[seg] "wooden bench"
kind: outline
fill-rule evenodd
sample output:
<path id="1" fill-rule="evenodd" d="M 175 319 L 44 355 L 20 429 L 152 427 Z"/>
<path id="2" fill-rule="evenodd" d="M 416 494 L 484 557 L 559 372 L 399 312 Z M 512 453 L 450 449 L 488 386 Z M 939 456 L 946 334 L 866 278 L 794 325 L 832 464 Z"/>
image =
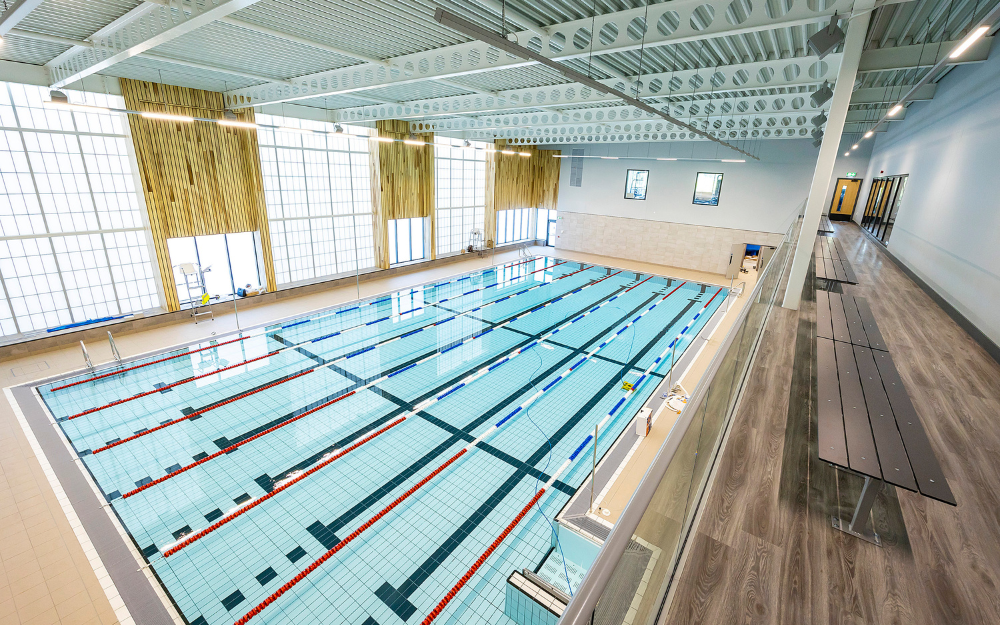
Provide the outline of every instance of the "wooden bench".
<path id="1" fill-rule="evenodd" d="M 834 229 L 830 220 L 828 216 L 825 214 L 821 216 L 818 228 L 818 233 L 833 233 Z"/>
<path id="2" fill-rule="evenodd" d="M 922 425 L 890 356 L 869 305 L 864 298 L 817 290 L 818 439 L 819 459 L 866 477 L 865 483 L 852 520 L 848 525 L 834 517 L 833 527 L 880 545 L 878 535 L 866 529 L 874 499 L 885 482 L 952 505 L 957 505 Z"/>
<path id="3" fill-rule="evenodd" d="M 852 284 L 857 284 L 858 280 L 839 242 L 834 238 L 818 236 L 814 248 L 816 276 L 821 279 Z"/>

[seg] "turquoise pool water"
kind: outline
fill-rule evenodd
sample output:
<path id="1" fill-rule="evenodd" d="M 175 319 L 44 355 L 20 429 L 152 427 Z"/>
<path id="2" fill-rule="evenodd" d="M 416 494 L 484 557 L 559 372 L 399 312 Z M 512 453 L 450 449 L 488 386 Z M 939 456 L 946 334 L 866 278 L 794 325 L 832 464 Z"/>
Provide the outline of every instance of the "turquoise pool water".
<path id="1" fill-rule="evenodd" d="M 40 386 L 38 392 L 173 601 L 190 623 L 343 623 L 367 625 L 423 622 L 543 487 L 545 492 L 439 612 L 436 623 L 513 623 L 504 613 L 505 581 L 511 571 L 538 566 L 550 550 L 550 521 L 588 476 L 594 424 L 603 421 L 597 454 L 608 449 L 667 373 L 670 357 L 657 361 L 680 331 L 688 327 L 676 349 L 678 358 L 726 297 L 725 288 L 549 258 L 536 258 L 337 307 L 278 324 L 130 362 L 121 370 L 109 369 Z M 627 396 L 621 383 L 640 381 Z"/>

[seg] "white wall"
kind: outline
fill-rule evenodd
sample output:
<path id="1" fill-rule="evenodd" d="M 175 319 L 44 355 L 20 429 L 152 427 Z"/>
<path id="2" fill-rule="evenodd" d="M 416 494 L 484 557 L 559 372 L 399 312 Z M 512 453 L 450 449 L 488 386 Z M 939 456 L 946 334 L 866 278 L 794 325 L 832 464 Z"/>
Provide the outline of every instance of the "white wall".
<path id="1" fill-rule="evenodd" d="M 585 145 L 586 155 L 619 156 L 618 160 L 584 159 L 582 187 L 570 187 L 570 159 L 564 159 L 561 164 L 556 247 L 718 273 L 725 272 L 732 243 L 772 244 L 779 241 L 808 193 L 818 152 L 810 139 L 777 139 L 748 144 L 747 149 L 759 155 L 760 161 L 748 160 L 744 163 L 721 163 L 717 161 L 655 161 L 628 157 L 744 158 L 711 142 Z M 692 204 L 695 180 L 697 172 L 722 172 L 724 176 L 719 206 L 712 207 Z M 646 200 L 624 200 L 626 169 L 648 169 L 650 173 Z M 839 157 L 834 173 L 841 175 L 849 171 L 865 172 L 869 148 L 847 158 Z M 574 146 L 559 146 L 563 154 L 569 155 Z M 836 181 L 831 181 L 829 196 Z"/>
<path id="2" fill-rule="evenodd" d="M 705 161 L 675 161 L 631 160 L 627 156 L 719 158 L 744 158 L 710 142 L 585 145 L 586 155 L 619 156 L 619 160 L 584 159 L 582 187 L 570 187 L 570 160 L 564 160 L 561 167 L 558 206 L 560 213 L 570 212 L 765 232 L 784 232 L 792 212 L 806 197 L 819 150 L 811 146 L 811 140 L 777 139 L 751 144 L 751 152 L 759 150 L 761 160 L 742 163 L 724 163 Z M 719 206 L 714 207 L 695 205 L 691 202 L 697 172 L 719 172 L 724 174 Z M 624 199 L 626 169 L 650 170 L 647 199 L 643 201 Z M 572 146 L 562 146 L 562 154 L 571 154 Z"/>
<path id="3" fill-rule="evenodd" d="M 877 137 L 866 177 L 868 181 L 883 171 L 885 175 L 910 174 L 887 248 L 995 343 L 1000 343 L 1000 159 L 1000 46 L 994 46 L 988 62 L 956 67 L 940 83 L 933 101 L 910 104 L 905 120 L 894 125 L 888 133 Z M 870 185 L 866 183 L 862 199 L 867 199 Z"/>

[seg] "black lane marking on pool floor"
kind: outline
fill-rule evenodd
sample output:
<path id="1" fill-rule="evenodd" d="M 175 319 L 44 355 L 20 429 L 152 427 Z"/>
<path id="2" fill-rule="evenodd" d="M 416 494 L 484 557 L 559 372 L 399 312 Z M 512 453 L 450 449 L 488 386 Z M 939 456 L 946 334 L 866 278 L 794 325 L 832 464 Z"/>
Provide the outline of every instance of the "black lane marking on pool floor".
<path id="1" fill-rule="evenodd" d="M 285 478 L 294 471 L 305 469 L 318 461 L 321 457 L 335 448 L 340 447 L 377 428 L 399 415 L 410 410 L 417 404 L 451 386 L 456 383 L 468 374 L 466 370 L 410 403 L 400 399 L 382 389 L 372 386 L 370 390 L 397 404 L 397 408 L 343 438 L 292 467 L 273 477 L 265 473 L 254 480 L 266 492 L 271 492 L 275 483 Z M 354 381 L 353 385 L 332 395 L 315 401 L 306 406 L 233 439 L 221 438 L 214 441 L 219 448 L 223 449 L 302 413 L 361 386 L 367 382 L 354 374 L 335 366 L 330 366 L 340 374 Z M 424 354 L 389 369 L 369 379 L 377 379 L 387 373 L 404 369 L 429 354 Z M 499 450 L 490 447 L 485 449 L 503 461 L 519 466 L 519 461 Z M 560 480 L 553 486 L 571 495 L 575 490 Z M 552 477 L 529 466 L 530 473 L 546 481 Z M 306 351 L 307 356 L 320 364 L 325 364 L 326 360 L 320 356 Z M 459 430 L 453 427 L 452 437 L 461 436 L 470 441 L 475 438 L 465 432 L 456 435 Z M 571 319 L 596 305 L 592 302 L 572 314 Z M 602 298 L 609 298 L 622 291 L 626 287 L 621 287 Z M 421 411 L 417 414 L 429 420 L 436 418 Z M 529 343 L 532 339 L 527 339 L 513 349 L 518 349 Z M 273 334 L 280 343 L 286 340 L 279 335 Z M 558 325 L 557 324 L 541 332 L 538 337 Z M 146 549 L 153 549 L 150 555 L 156 552 L 154 544 Z"/>
<path id="2" fill-rule="evenodd" d="M 408 599 L 460 545 L 496 508 L 527 474 L 522 469 L 516 469 L 514 473 L 481 504 L 472 515 L 458 528 L 396 589 L 386 582 L 374 593 L 403 620 L 407 621 L 417 609 Z M 691 308 L 695 302 L 689 302 L 668 325 L 661 330 L 615 375 L 565 422 L 556 433 L 536 449 L 527 462 L 527 466 L 533 466 L 542 460 L 594 407 L 605 395 L 613 390 L 622 375 L 644 357 Z"/>
<path id="3" fill-rule="evenodd" d="M 462 429 L 460 434 L 454 434 L 407 468 L 328 525 L 317 520 L 305 529 L 326 549 L 330 549 L 341 540 L 334 533 L 344 526 L 412 476 L 474 430 L 489 420 L 521 395 L 537 387 L 539 383 L 566 365 L 576 354 L 571 354 L 543 373 L 527 383 Z M 658 296 L 652 295 L 629 313 L 616 320 L 595 337 L 590 343 L 595 342 L 654 300 Z M 467 375 L 467 371 L 456 376 L 450 381 L 414 400 L 414 405 L 421 402 L 453 384 Z M 519 463 L 514 469 L 518 474 L 527 475 L 537 470 L 525 463 Z M 571 495 L 576 489 L 563 490 L 568 486 L 558 480 L 554 485 Z M 601 299 L 609 298 L 621 293 L 627 287 L 621 286 Z M 593 302 L 567 318 L 573 318 L 595 306 Z M 563 320 L 540 332 L 539 336 L 562 324 Z M 551 477 L 542 472 L 538 472 L 539 479 L 544 478 L 546 482 Z M 531 341 L 525 340 L 522 345 L 526 345 Z M 383 389 L 376 389 L 380 392 L 384 393 Z M 314 354 L 317 359 L 322 358 Z"/>
<path id="4" fill-rule="evenodd" d="M 328 550 L 340 542 L 337 532 L 359 516 L 366 510 L 404 483 L 462 439 L 459 435 L 453 434 L 426 454 L 327 525 L 317 520 L 306 528 L 309 533 Z M 574 358 L 576 354 L 570 354 L 544 372 L 530 380 L 487 411 L 469 423 L 463 430 L 467 435 L 485 423 L 526 393 L 533 390 L 544 380 L 564 367 Z M 596 334 L 591 343 L 596 342 L 655 299 L 655 295 L 648 298 L 631 312 L 617 319 L 600 332 Z M 515 468 L 517 472 L 525 475 L 529 472 L 522 468 Z M 523 463 L 521 467 L 533 467 L 537 460 L 533 464 Z M 599 398 L 590 400 L 596 402 Z"/>
<path id="5" fill-rule="evenodd" d="M 187 407 L 180 410 L 185 415 L 215 407 L 228 402 L 244 394 L 256 391 L 267 385 L 280 381 L 285 378 L 293 376 L 316 367 L 308 367 L 297 372 L 285 375 L 247 390 L 242 390 L 232 395 L 209 403 L 199 408 Z M 363 347 L 338 355 L 333 359 L 349 358 L 382 345 L 397 338 L 401 338 L 408 334 L 424 330 L 447 321 L 445 318 L 422 326 L 408 329 L 404 332 L 402 328 L 398 331 L 402 333 L 384 338 L 371 345 Z M 561 293 L 530 308 L 509 316 L 508 320 L 527 313 L 532 312 L 555 300 L 559 300 L 568 296 L 574 291 L 594 283 L 596 279 L 580 286 Z M 293 351 L 320 364 L 326 364 L 329 360 L 324 359 L 308 351 L 304 347 L 300 346 Z M 285 347 L 290 347 L 296 344 L 283 338 L 277 331 L 268 336 Z M 466 336 L 459 339 L 444 347 L 443 350 L 470 337 Z M 527 290 L 523 290 L 504 297 L 509 299 L 522 294 Z M 467 313 L 473 310 L 463 312 L 445 309 L 457 315 Z M 505 298 L 499 298 L 483 303 L 490 304 Z M 371 379 L 376 379 L 382 376 L 376 376 Z M 481 333 L 476 331 L 473 336 Z M 468 318 L 479 320 L 472 316 Z"/>

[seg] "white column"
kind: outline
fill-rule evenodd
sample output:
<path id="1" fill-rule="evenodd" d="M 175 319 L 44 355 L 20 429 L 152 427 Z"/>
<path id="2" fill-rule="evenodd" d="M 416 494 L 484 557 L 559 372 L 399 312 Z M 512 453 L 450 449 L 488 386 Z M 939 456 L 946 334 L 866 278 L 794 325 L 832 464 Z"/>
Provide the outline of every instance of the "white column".
<path id="1" fill-rule="evenodd" d="M 841 64 L 830 105 L 826 127 L 819 154 L 793 258 L 788 285 L 782 305 L 786 308 L 798 309 L 803 285 L 814 247 L 819 221 L 829 199 L 826 195 L 839 149 L 843 130 L 871 13 L 860 2 L 855 4 L 855 12 L 863 11 L 849 21 Z"/>

